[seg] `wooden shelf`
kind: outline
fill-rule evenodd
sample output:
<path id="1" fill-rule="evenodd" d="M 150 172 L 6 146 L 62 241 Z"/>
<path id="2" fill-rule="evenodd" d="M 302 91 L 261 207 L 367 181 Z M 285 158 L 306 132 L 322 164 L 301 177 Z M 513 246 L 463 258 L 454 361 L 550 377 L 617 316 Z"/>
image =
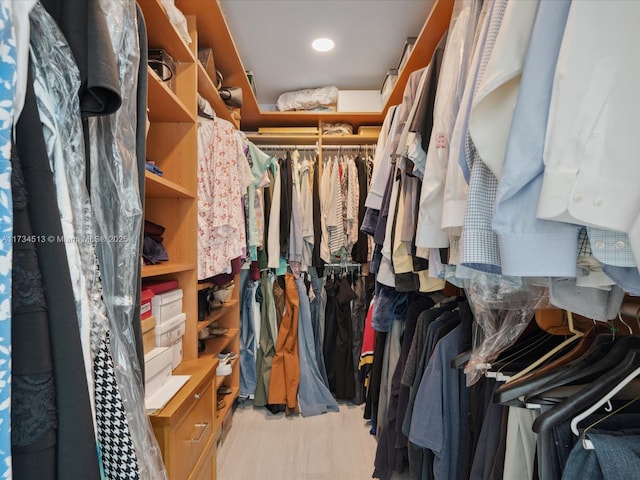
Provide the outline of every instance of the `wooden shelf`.
<path id="1" fill-rule="evenodd" d="M 270 134 L 246 133 L 247 139 L 257 145 L 276 145 L 280 144 L 289 145 L 295 144 L 304 145 L 314 145 L 318 143 L 319 139 L 319 135 L 275 134 Z"/>
<path id="2" fill-rule="evenodd" d="M 149 90 L 149 99 L 148 103 L 149 111 L 149 118 L 151 122 L 165 123 L 174 122 L 195 122 L 196 118 L 192 115 L 184 104 L 177 96 L 159 77 L 151 67 L 147 67 Z"/>
<path id="3" fill-rule="evenodd" d="M 247 139 L 257 145 L 314 145 L 319 144 L 321 139 L 322 145 L 350 145 L 373 144 L 377 143 L 378 135 L 339 135 L 331 136 L 309 135 L 285 134 L 259 134 L 254 132 L 252 133 L 246 133 Z"/>
<path id="4" fill-rule="evenodd" d="M 145 170 L 145 196 L 151 198 L 186 198 L 195 199 L 196 195 L 184 187 L 151 172 Z"/>
<path id="5" fill-rule="evenodd" d="M 204 97 L 210 104 L 216 113 L 217 116 L 234 124 L 235 128 L 239 129 L 240 125 L 238 125 L 233 118 L 225 103 L 221 98 L 212 80 L 200 62 L 197 62 L 198 70 L 198 91 L 202 97 Z"/>
<path id="6" fill-rule="evenodd" d="M 401 103 L 405 87 L 411 73 L 424 67 L 429 63 L 431 57 L 442 37 L 449 27 L 451 16 L 453 10 L 454 0 L 436 0 L 434 5 L 420 33 L 417 38 L 409 57 L 402 70 L 399 74 L 395 85 L 386 103 L 381 116 L 382 120 L 390 107 Z"/>
<path id="7" fill-rule="evenodd" d="M 223 306 L 215 310 L 208 316 L 205 319 L 198 322 L 197 330 L 198 332 L 202 330 L 212 323 L 224 316 L 232 308 L 236 306 L 240 302 L 236 298 L 223 304 Z"/>
<path id="8" fill-rule="evenodd" d="M 170 21 L 160 0 L 138 0 L 144 15 L 147 29 L 148 43 L 149 48 L 163 48 L 176 61 L 193 62 L 194 58 L 189 48 Z"/>
<path id="9" fill-rule="evenodd" d="M 228 412 L 233 406 L 233 404 L 239 393 L 239 387 L 232 387 L 232 392 L 225 396 L 225 406 L 217 412 L 215 421 L 214 432 L 217 433 L 220 427 Z"/>
<path id="10" fill-rule="evenodd" d="M 191 263 L 183 263 L 167 261 L 160 264 L 154 265 L 144 265 L 142 268 L 142 278 L 144 278 L 162 275 L 182 272 L 192 270 L 196 268 L 195 264 Z"/>
<path id="11" fill-rule="evenodd" d="M 196 26 L 198 33 L 199 47 L 209 47 L 213 49 L 214 61 L 217 69 L 223 74 L 223 86 L 239 86 L 243 92 L 243 105 L 241 111 L 243 125 L 245 113 L 259 112 L 258 104 L 246 74 L 235 44 L 230 34 L 229 29 L 218 1 L 214 0 L 176 0 L 176 6 L 186 15 L 196 15 Z"/>
<path id="12" fill-rule="evenodd" d="M 198 291 L 208 288 L 212 287 L 214 284 L 211 282 L 201 282 L 203 283 L 198 283 L 197 288 Z"/>
<path id="13" fill-rule="evenodd" d="M 206 344 L 205 351 L 200 354 L 201 357 L 211 356 L 215 356 L 226 348 L 229 344 L 239 332 L 239 328 L 229 328 L 227 334 L 205 340 Z"/>
<path id="14" fill-rule="evenodd" d="M 356 134 L 354 135 L 346 135 L 322 136 L 322 145 L 349 145 L 372 144 L 377 143 L 378 135 L 360 135 Z"/>
<path id="15" fill-rule="evenodd" d="M 329 122 L 346 122 L 351 124 L 355 130 L 360 126 L 365 125 L 369 125 L 373 126 L 382 124 L 384 118 L 380 112 L 313 112 L 297 111 L 287 112 L 271 111 L 245 112 L 245 106 L 243 102 L 242 117 L 242 128 L 245 130 L 255 130 L 259 127 L 270 126 L 317 126 L 320 121 Z"/>

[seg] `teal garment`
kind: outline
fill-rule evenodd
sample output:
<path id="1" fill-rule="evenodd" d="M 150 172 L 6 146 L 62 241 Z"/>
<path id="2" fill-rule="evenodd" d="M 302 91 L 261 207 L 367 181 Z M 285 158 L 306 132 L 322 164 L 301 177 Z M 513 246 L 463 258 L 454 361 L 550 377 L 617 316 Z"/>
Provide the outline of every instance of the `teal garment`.
<path id="1" fill-rule="evenodd" d="M 280 257 L 280 261 L 279 265 L 276 270 L 276 276 L 280 276 L 285 275 L 288 271 L 288 264 L 286 259 L 282 257 Z"/>
<path id="2" fill-rule="evenodd" d="M 262 239 L 258 231 L 258 227 L 256 217 L 256 200 L 262 200 L 256 198 L 256 191 L 266 171 L 276 160 L 263 152 L 250 141 L 248 145 L 247 159 L 253 174 L 253 183 L 249 185 L 248 190 L 247 206 L 248 212 L 248 226 L 247 235 L 248 249 L 250 260 L 257 261 L 257 246 L 261 243 Z"/>

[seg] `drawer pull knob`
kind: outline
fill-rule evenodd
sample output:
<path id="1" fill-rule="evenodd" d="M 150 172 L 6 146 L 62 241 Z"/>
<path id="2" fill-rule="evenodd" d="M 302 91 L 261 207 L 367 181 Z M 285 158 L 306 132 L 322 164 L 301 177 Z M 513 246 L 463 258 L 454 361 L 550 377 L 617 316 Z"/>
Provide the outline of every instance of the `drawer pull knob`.
<path id="1" fill-rule="evenodd" d="M 194 397 L 197 401 L 198 400 L 202 397 L 202 394 L 199 393 L 195 393 Z"/>
<path id="2" fill-rule="evenodd" d="M 196 428 L 200 430 L 199 434 L 197 438 L 193 438 L 189 440 L 192 443 L 199 443 L 202 439 L 203 436 L 209 425 L 208 423 L 198 423 L 194 425 Z"/>

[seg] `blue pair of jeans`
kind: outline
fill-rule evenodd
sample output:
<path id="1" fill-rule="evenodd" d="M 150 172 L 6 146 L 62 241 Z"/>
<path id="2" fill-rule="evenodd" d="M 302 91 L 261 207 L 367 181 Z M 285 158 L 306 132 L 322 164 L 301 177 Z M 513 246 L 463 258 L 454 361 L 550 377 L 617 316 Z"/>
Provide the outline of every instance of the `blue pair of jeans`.
<path id="1" fill-rule="evenodd" d="M 256 301 L 256 294 L 259 290 L 259 282 L 255 281 L 247 280 L 244 288 L 242 294 L 240 333 L 240 390 L 239 395 L 245 397 L 253 396 L 256 389 L 256 352 L 255 321 L 260 321 L 260 319 L 254 319 L 254 304 Z"/>
<path id="2" fill-rule="evenodd" d="M 321 295 L 324 288 L 325 278 L 317 276 L 316 269 L 312 267 L 309 269 L 310 283 L 315 297 L 310 303 L 311 321 L 315 344 L 315 348 L 316 360 L 323 383 L 328 387 L 329 385 L 324 361 L 323 350 L 323 334 L 320 322 L 320 313 Z"/>
<path id="3" fill-rule="evenodd" d="M 310 303 L 303 278 L 295 279 L 299 300 L 298 335 L 298 348 L 300 371 L 300 377 L 298 393 L 298 398 L 300 413 L 306 417 L 339 410 L 336 402 L 321 376 L 316 355 L 314 334 L 311 319 Z"/>

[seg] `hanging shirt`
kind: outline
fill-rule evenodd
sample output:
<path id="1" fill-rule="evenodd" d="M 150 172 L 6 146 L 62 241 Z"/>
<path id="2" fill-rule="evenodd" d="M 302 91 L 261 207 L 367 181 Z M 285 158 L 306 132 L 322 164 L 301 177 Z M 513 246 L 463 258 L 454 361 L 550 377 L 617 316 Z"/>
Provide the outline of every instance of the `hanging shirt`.
<path id="1" fill-rule="evenodd" d="M 212 120 L 199 118 L 198 129 L 198 279 L 205 279 L 229 271 L 231 259 L 242 256 L 246 242 L 245 224 L 241 198 L 248 185 L 241 180 L 239 164 L 242 160 L 247 161 L 231 123 L 222 119 L 216 118 Z"/>
<path id="2" fill-rule="evenodd" d="M 268 268 L 278 268 L 280 264 L 280 215 L 281 193 L 280 168 L 278 163 L 274 161 L 273 166 L 275 171 L 274 180 L 272 187 L 273 192 L 271 202 L 271 208 L 269 214 L 268 239 L 267 245 L 268 255 Z"/>
<path id="3" fill-rule="evenodd" d="M 330 190 L 333 161 L 330 159 L 325 162 L 322 172 L 322 176 L 319 188 L 321 219 L 321 238 L 320 253 L 321 259 L 328 263 L 330 262 L 331 256 L 329 242 L 329 238 L 328 217 L 330 208 L 336 208 L 330 205 L 336 199 L 330 196 Z"/>
<path id="4" fill-rule="evenodd" d="M 492 273 L 500 273 L 500 263 L 497 237 L 490 227 L 497 186 L 497 181 L 491 171 L 484 165 L 474 144 L 469 130 L 465 142 L 467 168 L 470 172 L 468 197 L 461 239 L 462 248 L 460 262 L 468 267 Z M 499 61 L 495 62 L 492 60 L 502 53 L 500 47 L 511 39 L 507 34 L 504 42 L 501 34 L 506 31 L 510 31 L 508 25 L 504 23 L 505 12 L 511 7 L 525 5 L 529 6 L 527 2 L 517 2 L 508 5 L 506 0 L 496 0 L 493 8 L 476 83 L 473 102 L 477 102 L 483 92 L 485 78 L 491 79 L 494 74 L 493 69 L 498 70 Z M 474 111 L 475 103 L 473 103 L 470 114 Z M 529 38 L 525 35 L 527 45 Z M 501 31 L 503 24 L 506 28 Z"/>
<path id="5" fill-rule="evenodd" d="M 347 216 L 346 219 L 347 223 L 346 232 L 347 236 L 346 249 L 348 253 L 351 253 L 354 245 L 358 242 L 359 232 L 359 215 L 360 193 L 360 188 L 359 184 L 358 171 L 353 157 L 349 157 L 346 162 L 348 189 Z"/>
<path id="6" fill-rule="evenodd" d="M 490 0 L 483 3 L 483 8 L 480 15 L 474 41 L 473 55 L 464 85 L 464 92 L 462 97 L 451 136 L 449 147 L 449 156 L 444 191 L 441 228 L 450 236 L 449 242 L 451 243 L 451 236 L 460 236 L 462 226 L 464 222 L 464 214 L 466 206 L 468 185 L 462 165 L 467 165 L 466 158 L 465 142 L 469 113 L 484 47 L 494 4 L 494 0 Z"/>
<path id="7" fill-rule="evenodd" d="M 636 259 L 640 254 L 639 191 L 640 169 L 629 153 L 635 150 L 635 139 L 640 123 L 636 98 L 640 71 L 632 46 L 638 41 L 639 32 L 632 22 L 640 14 L 640 5 L 635 2 L 617 1 L 602 5 L 590 2 L 572 2 L 556 66 L 544 154 L 545 168 L 537 213 L 538 217 L 628 233 Z M 589 51 L 589 62 L 577 52 Z M 589 34 L 596 26 L 600 35 Z"/>
<path id="8" fill-rule="evenodd" d="M 263 197 L 261 187 L 264 186 L 263 180 L 266 171 L 275 159 L 263 152 L 257 147 L 249 141 L 248 145 L 247 160 L 251 169 L 252 177 L 252 181 L 247 190 L 248 194 L 247 206 L 248 208 L 248 223 L 247 238 L 249 249 L 249 258 L 252 260 L 257 260 L 257 247 L 261 246 L 264 230 L 264 212 Z"/>
<path id="9" fill-rule="evenodd" d="M 311 188 L 311 169 L 312 165 L 310 161 L 306 158 L 300 163 L 299 180 L 298 184 L 301 209 L 302 236 L 303 238 L 302 257 L 301 262 L 303 271 L 307 271 L 310 265 L 311 267 L 314 244 L 314 223 L 313 200 L 313 196 Z"/>
<path id="10" fill-rule="evenodd" d="M 345 244 L 343 217 L 343 200 L 340 170 L 341 167 L 338 159 L 334 159 L 332 166 L 329 187 L 329 195 L 327 217 L 327 226 L 329 234 L 329 247 L 330 253 L 334 255 L 338 254 Z"/>
<path id="11" fill-rule="evenodd" d="M 433 114 L 433 126 L 425 163 L 429 168 L 425 166 L 420 195 L 420 201 L 416 237 L 416 245 L 419 255 L 425 257 L 429 252 L 420 252 L 421 249 L 448 247 L 448 235 L 442 229 L 443 197 L 451 137 L 464 88 L 464 83 L 473 48 L 473 33 L 477 28 L 480 5 L 477 0 L 468 0 L 464 2 L 456 2 L 456 7 L 463 5 L 450 28 L 439 78 Z M 418 162 L 410 149 L 410 157 L 417 165 Z M 412 151 L 418 150 L 417 145 Z"/>
<path id="12" fill-rule="evenodd" d="M 396 117 L 395 114 L 398 106 L 392 106 L 388 111 L 386 115 L 378 138 L 376 150 L 374 158 L 372 175 L 369 192 L 365 203 L 366 207 L 377 210 L 381 209 L 383 197 L 390 165 L 390 151 L 387 145 L 390 139 L 391 134 L 396 128 L 394 123 Z"/>
<path id="13" fill-rule="evenodd" d="M 555 67 L 571 2 L 567 0 L 549 2 L 542 2 L 539 7 L 522 75 L 521 85 L 515 109 L 500 180 L 498 186 L 492 228 L 498 235 L 503 274 L 517 276 L 575 276 L 578 241 L 578 227 L 564 222 L 549 221 L 536 218 L 537 205 L 542 183 L 544 142 Z"/>

